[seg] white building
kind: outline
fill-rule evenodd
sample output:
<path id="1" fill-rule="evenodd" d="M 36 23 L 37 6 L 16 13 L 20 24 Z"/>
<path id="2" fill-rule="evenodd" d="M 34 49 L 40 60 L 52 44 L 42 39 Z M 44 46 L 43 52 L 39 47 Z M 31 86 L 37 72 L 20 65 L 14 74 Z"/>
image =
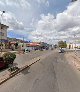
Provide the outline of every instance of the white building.
<path id="1" fill-rule="evenodd" d="M 0 24 L 0 41 L 2 39 L 7 40 L 7 28 L 9 28 L 9 27 L 3 24 Z"/>
<path id="2" fill-rule="evenodd" d="M 71 43 L 69 44 L 67 44 L 67 48 L 70 49 L 75 49 L 75 47 L 78 49 L 80 49 L 80 43 L 75 43 L 77 44 Z"/>
<path id="3" fill-rule="evenodd" d="M 10 27 L 6 25 L 0 23 L 0 45 L 1 43 L 4 44 L 7 42 L 7 29 Z"/>

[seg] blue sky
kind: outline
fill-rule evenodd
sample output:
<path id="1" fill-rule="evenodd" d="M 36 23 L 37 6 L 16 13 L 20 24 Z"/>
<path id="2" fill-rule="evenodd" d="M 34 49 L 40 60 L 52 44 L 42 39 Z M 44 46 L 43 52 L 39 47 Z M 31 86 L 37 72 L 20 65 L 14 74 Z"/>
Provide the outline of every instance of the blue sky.
<path id="1" fill-rule="evenodd" d="M 6 12 L 10 12 L 15 15 L 15 18 L 21 22 L 22 22 L 25 27 L 32 27 L 30 25 L 32 21 L 32 19 L 36 20 L 40 19 L 40 15 L 43 14 L 47 15 L 49 13 L 56 15 L 57 13 L 61 12 L 67 8 L 65 7 L 69 4 L 70 0 L 44 0 L 44 3 L 43 0 L 38 0 L 38 3 L 37 0 L 24 0 L 23 1 L 25 4 L 25 1 L 30 2 L 28 3 L 32 6 L 28 7 L 30 6 L 23 7 L 25 6 L 20 6 L 18 7 L 17 5 L 15 6 L 16 3 L 21 3 L 16 0 L 1 0 L 0 3 L 1 1 L 0 9 L 1 11 L 5 10 Z M 20 38 L 22 36 L 20 35 L 19 34 L 15 32 L 15 30 L 16 30 L 18 29 L 13 29 L 14 31 L 10 31 L 8 32 L 8 36 L 11 37 L 16 37 Z M 49 7 L 46 3 L 45 5 L 46 1 L 48 1 L 49 5 Z"/>
<path id="2" fill-rule="evenodd" d="M 1 22 L 6 24 L 9 25 L 10 28 L 8 30 L 8 37 L 21 38 L 25 37 L 25 40 L 36 40 L 34 39 L 38 40 L 35 38 L 42 39 L 44 41 L 45 41 L 44 38 L 40 38 L 40 36 L 45 35 L 43 34 L 48 32 L 46 31 L 45 30 L 51 31 L 50 32 L 52 32 L 51 29 L 52 31 L 51 27 L 52 28 L 51 26 L 52 25 L 52 27 L 54 23 L 51 23 L 51 24 L 50 26 L 49 23 L 49 22 L 55 22 L 55 21 L 57 22 L 58 20 L 58 18 L 61 23 L 63 23 L 61 21 L 66 17 L 64 13 L 65 13 L 66 10 L 67 12 L 67 13 L 71 11 L 71 12 L 74 10 L 71 10 L 73 6 L 75 7 L 75 5 L 74 5 L 69 6 L 71 0 L 0 0 L 0 11 L 1 11 L 5 10 L 6 12 L 3 16 Z M 63 26 L 60 26 L 60 28 L 56 29 L 56 32 L 54 31 L 56 33 L 58 30 L 62 30 L 63 32 L 63 29 L 66 29 L 65 26 L 69 27 L 69 25 L 68 24 L 64 23 L 63 24 L 67 24 Z M 59 31 L 58 33 L 52 36 L 54 36 L 55 37 L 54 39 L 59 39 L 57 38 L 56 37 L 56 35 L 60 34 L 62 37 L 63 33 L 59 34 Z M 47 39 L 47 41 L 51 41 L 52 38 L 48 37 L 51 39 Z M 46 25 L 48 26 L 48 27 L 46 30 L 45 24 Z M 46 24 L 45 21 L 49 21 L 48 22 L 48 24 Z M 52 19 L 54 21 L 51 21 L 51 17 Z M 62 13 L 62 16 L 65 16 L 63 17 L 61 17 L 61 16 Z M 51 28 L 49 29 L 49 25 Z M 70 20 L 69 23 L 71 23 Z M 71 7 L 70 9 L 68 8 Z M 68 19 L 68 16 L 67 17 Z M 44 28 L 44 31 L 43 29 Z M 54 28 L 53 29 L 54 30 Z"/>

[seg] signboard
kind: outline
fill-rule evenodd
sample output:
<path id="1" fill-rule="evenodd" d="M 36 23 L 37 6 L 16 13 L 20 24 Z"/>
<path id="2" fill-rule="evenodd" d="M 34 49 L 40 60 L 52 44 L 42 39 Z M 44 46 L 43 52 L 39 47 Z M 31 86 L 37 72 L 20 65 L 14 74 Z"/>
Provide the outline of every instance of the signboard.
<path id="1" fill-rule="evenodd" d="M 2 39 L 0 39 L 0 42 L 8 42 L 8 40 Z"/>

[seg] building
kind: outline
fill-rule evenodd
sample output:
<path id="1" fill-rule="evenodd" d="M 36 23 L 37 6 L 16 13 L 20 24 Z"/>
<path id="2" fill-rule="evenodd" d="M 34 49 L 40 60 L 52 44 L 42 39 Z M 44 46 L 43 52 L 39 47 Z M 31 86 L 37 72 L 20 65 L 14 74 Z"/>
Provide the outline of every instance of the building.
<path id="1" fill-rule="evenodd" d="M 5 43 L 8 42 L 7 37 L 7 29 L 10 27 L 6 25 L 0 23 L 0 44 L 3 44 L 4 46 L 3 47 L 5 48 Z"/>
<path id="2" fill-rule="evenodd" d="M 31 43 L 27 43 L 26 46 L 31 49 L 34 50 L 38 50 L 40 46 L 40 43 L 38 42 L 29 42 Z"/>
<path id="3" fill-rule="evenodd" d="M 0 24 L 0 42 L 2 40 L 3 41 L 7 40 L 7 29 L 10 27 L 3 24 Z"/>
<path id="4" fill-rule="evenodd" d="M 67 48 L 70 49 L 75 49 L 76 46 L 76 49 L 80 49 L 80 43 L 75 43 L 77 44 L 72 43 L 68 43 L 70 44 L 67 44 Z"/>
<path id="5" fill-rule="evenodd" d="M 33 50 L 40 50 L 45 49 L 49 49 L 49 44 L 42 42 L 29 42 L 31 43 L 27 43 L 27 47 L 33 48 L 31 49 Z"/>

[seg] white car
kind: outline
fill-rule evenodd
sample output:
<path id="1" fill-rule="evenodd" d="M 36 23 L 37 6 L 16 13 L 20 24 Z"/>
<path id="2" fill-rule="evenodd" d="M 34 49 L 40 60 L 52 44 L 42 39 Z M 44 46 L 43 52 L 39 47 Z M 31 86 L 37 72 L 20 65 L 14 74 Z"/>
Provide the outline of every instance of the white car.
<path id="1" fill-rule="evenodd" d="M 59 53 L 64 53 L 66 51 L 63 49 L 59 49 Z"/>

